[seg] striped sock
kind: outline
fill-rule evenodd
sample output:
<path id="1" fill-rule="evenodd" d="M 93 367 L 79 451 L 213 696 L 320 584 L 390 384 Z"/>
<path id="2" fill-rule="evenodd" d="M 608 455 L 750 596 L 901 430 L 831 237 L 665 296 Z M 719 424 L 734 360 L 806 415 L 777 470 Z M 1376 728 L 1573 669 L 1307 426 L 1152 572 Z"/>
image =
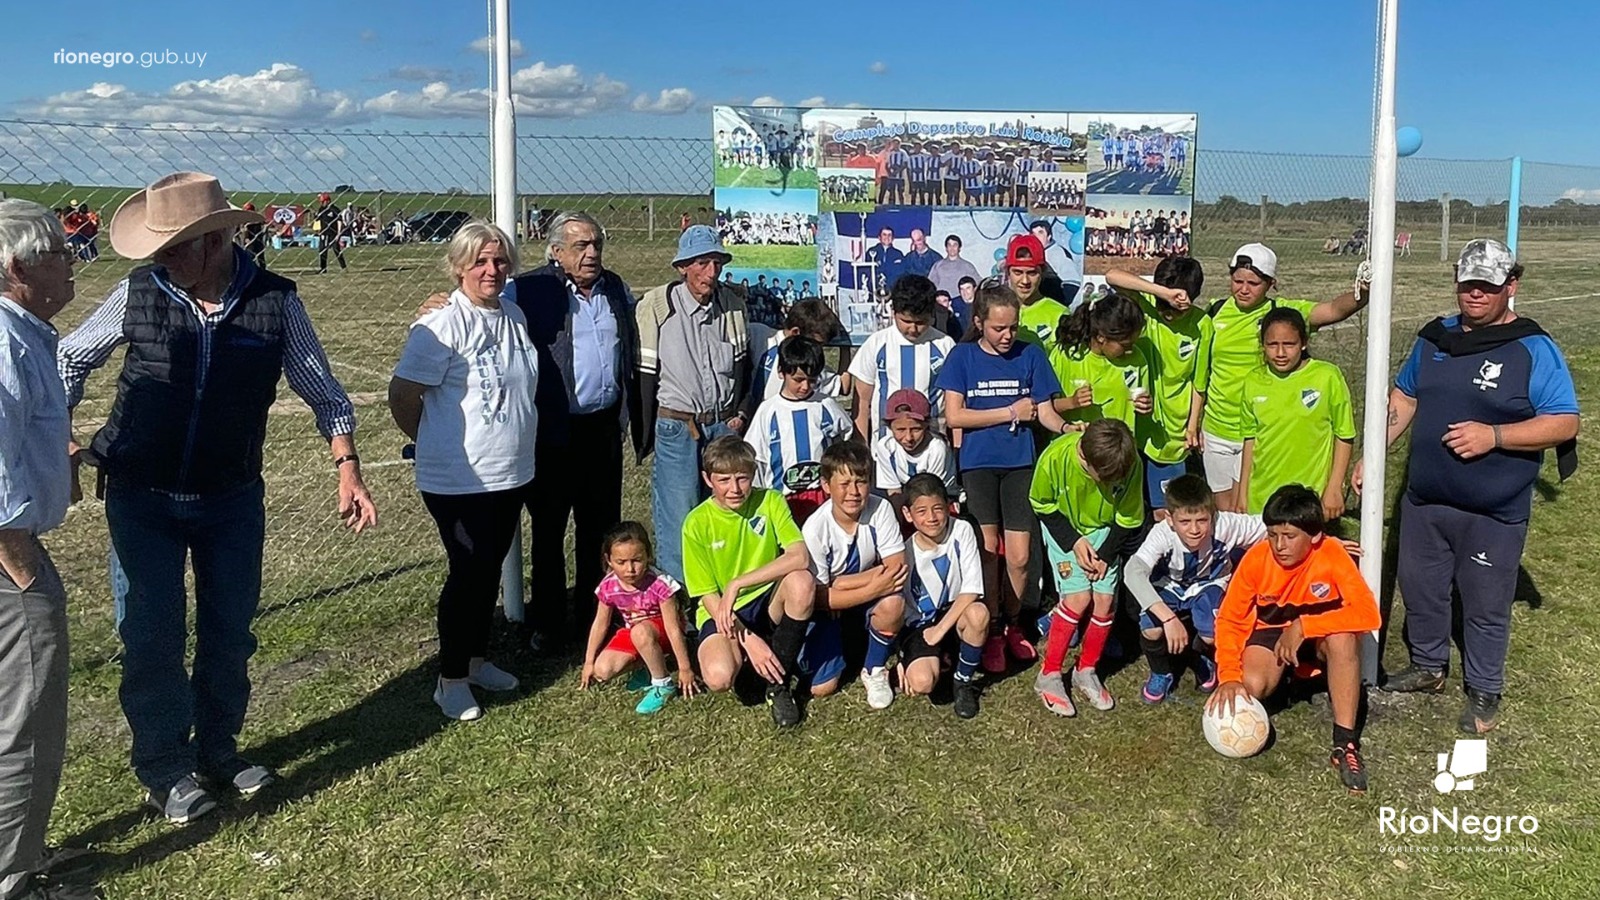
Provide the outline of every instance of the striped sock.
<path id="1" fill-rule="evenodd" d="M 864 668 L 869 671 L 884 667 L 887 662 L 895 635 L 881 632 L 869 625 L 867 629 L 869 640 L 866 650 Z"/>
<path id="2" fill-rule="evenodd" d="M 1077 630 L 1082 614 L 1074 614 L 1067 607 L 1064 600 L 1058 604 L 1052 617 L 1041 672 L 1045 674 L 1059 674 L 1069 647 L 1071 636 Z"/>
<path id="3" fill-rule="evenodd" d="M 982 646 L 978 644 L 971 644 L 961 641 L 954 677 L 962 681 L 971 681 L 974 677 L 982 656 Z"/>

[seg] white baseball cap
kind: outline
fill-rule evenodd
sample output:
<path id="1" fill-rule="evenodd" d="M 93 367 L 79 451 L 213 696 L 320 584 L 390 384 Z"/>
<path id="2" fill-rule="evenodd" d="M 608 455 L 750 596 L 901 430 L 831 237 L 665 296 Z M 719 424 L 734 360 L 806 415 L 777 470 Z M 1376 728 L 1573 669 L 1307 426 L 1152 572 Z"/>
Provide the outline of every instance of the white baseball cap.
<path id="1" fill-rule="evenodd" d="M 1249 266 L 1264 275 L 1275 280 L 1277 258 L 1275 252 L 1262 243 L 1251 243 L 1239 247 L 1230 259 L 1229 272 L 1241 266 Z"/>

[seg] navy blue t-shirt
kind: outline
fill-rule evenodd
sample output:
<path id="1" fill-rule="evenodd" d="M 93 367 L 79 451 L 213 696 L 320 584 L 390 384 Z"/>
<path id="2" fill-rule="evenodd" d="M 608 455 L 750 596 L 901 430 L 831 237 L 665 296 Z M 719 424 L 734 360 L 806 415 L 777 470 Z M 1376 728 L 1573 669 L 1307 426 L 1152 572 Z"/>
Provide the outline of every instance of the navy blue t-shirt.
<path id="1" fill-rule="evenodd" d="M 1062 392 L 1059 383 L 1044 352 L 1035 345 L 1018 340 L 1005 355 L 989 354 L 977 342 L 956 344 L 946 359 L 935 384 L 937 388 L 963 394 L 966 408 L 977 410 L 1003 409 L 1025 396 L 1043 404 Z M 1031 467 L 1035 460 L 1033 429 L 1024 423 L 1013 430 L 1008 423 L 965 430 L 959 456 L 960 470 Z"/>
<path id="2" fill-rule="evenodd" d="M 1497 450 L 1471 460 L 1463 460 L 1442 444 L 1450 424 L 1469 421 L 1505 426 L 1541 415 L 1580 413 L 1568 366 L 1554 342 L 1546 335 L 1532 335 L 1480 353 L 1451 357 L 1425 338 L 1418 337 L 1396 380 L 1396 388 L 1417 401 L 1407 482 L 1408 493 L 1416 503 L 1447 505 L 1515 524 L 1528 521 L 1533 487 L 1544 453 Z M 1442 321 L 1448 331 L 1461 331 L 1459 315 Z"/>

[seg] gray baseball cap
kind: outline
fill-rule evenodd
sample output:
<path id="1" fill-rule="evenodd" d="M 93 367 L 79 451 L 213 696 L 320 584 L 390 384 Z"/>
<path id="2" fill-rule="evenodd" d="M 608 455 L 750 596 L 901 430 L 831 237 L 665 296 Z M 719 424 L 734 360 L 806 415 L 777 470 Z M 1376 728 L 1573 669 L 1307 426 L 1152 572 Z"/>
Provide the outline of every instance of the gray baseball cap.
<path id="1" fill-rule="evenodd" d="M 1515 256 L 1506 244 L 1494 239 L 1480 238 L 1467 242 L 1458 259 L 1455 276 L 1457 283 L 1473 281 L 1480 281 L 1496 285 L 1504 285 L 1516 264 Z"/>

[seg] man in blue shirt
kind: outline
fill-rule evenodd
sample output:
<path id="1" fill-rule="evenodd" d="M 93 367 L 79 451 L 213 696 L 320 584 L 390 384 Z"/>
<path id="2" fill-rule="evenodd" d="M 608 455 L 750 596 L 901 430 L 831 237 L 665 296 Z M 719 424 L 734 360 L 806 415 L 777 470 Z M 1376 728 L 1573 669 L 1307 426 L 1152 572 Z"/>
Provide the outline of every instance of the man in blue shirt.
<path id="1" fill-rule="evenodd" d="M 1390 444 L 1410 427 L 1413 433 L 1400 526 L 1398 583 L 1404 597 L 1410 666 L 1387 680 L 1387 691 L 1436 693 L 1443 689 L 1452 633 L 1452 583 L 1461 596 L 1465 703 L 1458 725 L 1464 733 L 1481 734 L 1495 728 L 1501 699 L 1513 597 L 1531 509 L 1532 491 L 1546 450 L 1555 447 L 1562 479 L 1575 469 L 1579 411 L 1570 372 L 1555 342 L 1531 320 L 1519 317 L 1511 306 L 1523 268 L 1504 244 L 1490 238 L 1468 242 L 1456 265 L 1455 286 L 1459 315 L 1436 319 L 1421 330 L 1389 397 L 1387 439 Z"/>
<path id="2" fill-rule="evenodd" d="M 63 522 L 74 485 L 67 451 L 70 432 L 66 396 L 55 365 L 57 333 L 48 321 L 74 298 L 73 259 L 62 225 L 49 209 L 29 200 L 0 200 L 0 811 L 0 897 L 24 896 L 43 861 L 49 817 L 60 779 L 66 745 L 69 656 L 65 590 L 40 537 Z"/>
<path id="3" fill-rule="evenodd" d="M 894 233 L 892 228 L 886 226 L 880 229 L 878 243 L 867 249 L 865 256 L 867 260 L 876 264 L 876 277 L 884 293 L 893 288 L 895 282 L 904 270 L 904 253 L 894 245 Z"/>
<path id="4" fill-rule="evenodd" d="M 928 246 L 925 231 L 920 228 L 912 228 L 910 232 L 911 249 L 903 254 L 903 266 L 902 273 L 928 276 L 933 266 L 941 259 L 939 253 Z"/>

